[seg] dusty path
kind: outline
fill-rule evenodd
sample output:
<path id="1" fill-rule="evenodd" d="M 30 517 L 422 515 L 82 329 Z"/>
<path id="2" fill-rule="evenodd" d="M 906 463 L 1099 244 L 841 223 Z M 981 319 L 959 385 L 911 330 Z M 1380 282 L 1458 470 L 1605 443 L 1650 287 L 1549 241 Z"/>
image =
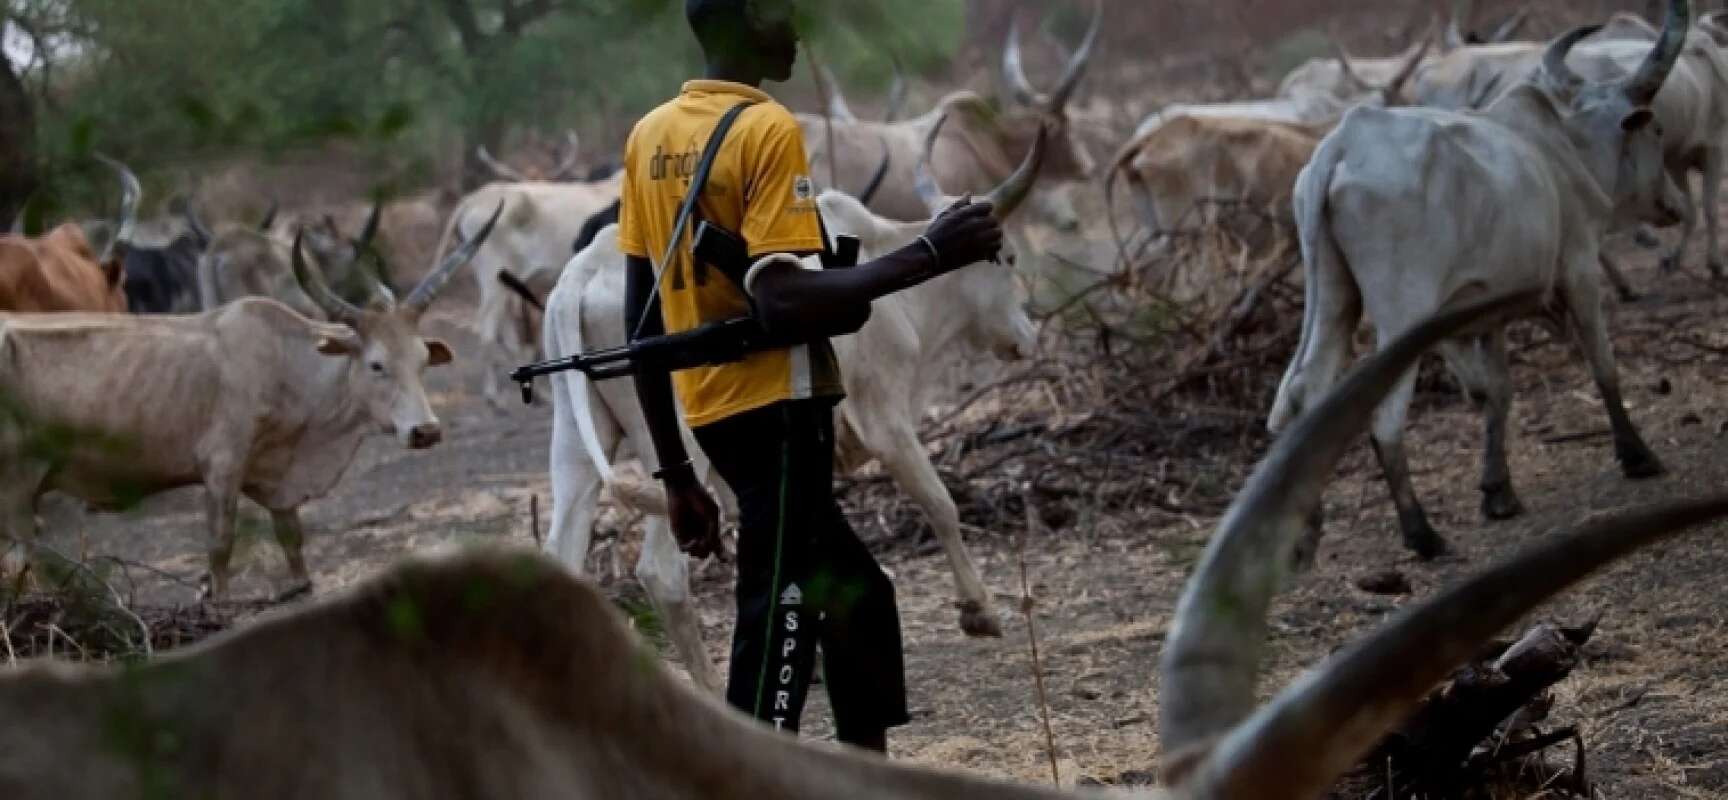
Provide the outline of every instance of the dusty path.
<path id="1" fill-rule="evenodd" d="M 1484 526 L 1476 516 L 1479 419 L 1458 400 L 1437 394 L 1419 397 L 1410 439 L 1418 486 L 1433 518 L 1460 554 L 1436 564 L 1416 564 L 1399 549 L 1390 506 L 1365 446 L 1353 453 L 1328 496 L 1329 533 L 1318 569 L 1275 607 L 1267 685 L 1276 687 L 1394 609 L 1403 600 L 1369 595 L 1353 587 L 1352 577 L 1393 567 L 1406 573 L 1421 596 L 1525 542 L 1605 510 L 1728 486 L 1728 454 L 1721 448 L 1728 355 L 1727 300 L 1712 297 L 1687 303 L 1653 301 L 1617 311 L 1616 334 L 1632 413 L 1671 470 L 1663 479 L 1633 484 L 1618 477 L 1605 438 L 1542 442 L 1606 427 L 1593 389 L 1568 348 L 1556 343 L 1527 345 L 1515 355 L 1521 389 L 1514 412 L 1513 471 L 1530 514 L 1515 522 Z M 1592 770 L 1604 797 L 1728 797 L 1728 626 L 1720 589 L 1728 572 L 1723 526 L 1635 558 L 1561 600 L 1547 615 L 1563 620 L 1606 614 L 1588 662 L 1562 688 L 1558 723 L 1577 723 L 1584 729 Z M 1213 519 L 1177 520 L 1148 529 L 1080 508 L 1077 523 L 1035 542 L 1027 561 L 1035 586 L 1056 737 L 1067 775 L 1111 776 L 1155 766 L 1156 658 L 1176 594 L 1210 532 Z M 430 378 L 436 402 L 448 425 L 446 442 L 433 452 L 411 454 L 385 438 L 370 441 L 339 491 L 309 507 L 309 557 L 321 592 L 352 583 L 403 553 L 461 541 L 528 540 L 528 498 L 548 502 L 545 449 L 549 429 L 546 408 L 491 410 L 471 391 L 477 373 L 472 358 Z M 939 557 L 898 546 L 885 556 L 898 579 L 908 640 L 915 721 L 895 740 L 898 754 L 909 759 L 1031 779 L 1048 777 L 1021 620 L 1011 616 L 1001 641 L 965 641 L 955 627 L 947 574 Z M 89 517 L 84 544 L 66 527 L 55 540 L 62 546 L 119 556 L 180 577 L 181 583 L 134 569 L 141 594 L 156 602 L 187 602 L 202 565 L 202 524 L 196 492 L 158 498 L 130 516 Z M 280 558 L 253 508 L 236 586 L 241 595 L 267 595 L 285 578 Z M 1018 579 L 1008 536 L 974 536 L 986 577 L 1011 611 Z M 712 574 L 698 586 L 711 651 L 723 656 L 729 601 L 724 574 Z M 1635 279 L 1679 296 L 1708 294 L 1699 283 L 1639 270 Z M 471 354 L 472 339 L 440 317 L 430 327 Z M 818 700 L 809 717 L 811 735 L 825 735 L 825 710 Z"/>

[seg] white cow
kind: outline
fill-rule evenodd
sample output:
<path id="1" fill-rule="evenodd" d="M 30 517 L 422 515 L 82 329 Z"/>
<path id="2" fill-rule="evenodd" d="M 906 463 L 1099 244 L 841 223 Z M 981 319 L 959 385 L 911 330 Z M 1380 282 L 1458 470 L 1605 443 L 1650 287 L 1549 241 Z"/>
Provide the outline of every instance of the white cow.
<path id="1" fill-rule="evenodd" d="M 54 489 L 107 508 L 170 489 L 201 485 L 205 489 L 212 590 L 218 598 L 226 593 L 238 500 L 243 494 L 268 510 L 297 585 L 311 585 L 301 551 L 300 505 L 328 493 L 343 476 L 366 434 L 385 429 L 411 449 L 430 448 L 441 440 L 441 426 L 422 385 L 423 371 L 454 359 L 447 344 L 418 334 L 419 319 L 450 276 L 484 242 L 485 228 L 469 245 L 458 249 L 400 303 L 365 311 L 335 296 L 318 270 L 307 266 L 295 241 L 293 271 L 312 301 L 337 324 L 310 320 L 273 299 L 248 298 L 196 315 L 0 315 L 0 465 L 0 537 L 12 557 L 34 556 L 35 508 L 39 496 Z"/>
<path id="2" fill-rule="evenodd" d="M 1575 30 L 1549 45 L 1537 76 L 1512 89 L 1481 113 L 1414 109 L 1357 109 L 1325 140 L 1297 182 L 1295 201 L 1306 270 L 1306 307 L 1300 344 L 1280 387 L 1268 424 L 1274 431 L 1286 426 L 1315 397 L 1326 393 L 1345 364 L 1359 317 L 1365 309 L 1383 345 L 1427 315 L 1482 293 L 1542 290 L 1573 327 L 1607 407 L 1618 457 L 1628 477 L 1654 476 L 1663 470 L 1624 410 L 1601 302 L 1597 266 L 1602 238 L 1612 229 L 1640 221 L 1670 225 L 1678 220 L 1679 194 L 1662 165 L 1663 144 L 1651 105 L 1682 51 L 1690 18 L 1688 0 L 1672 0 L 1664 35 L 1634 72 L 1613 83 L 1590 82 L 1567 66 L 1566 56 L 1593 28 Z M 1522 513 L 1505 460 L 1505 440 L 1511 388 L 1501 333 L 1497 330 L 1445 343 L 1441 351 L 1464 387 L 1487 403 L 1487 449 L 1482 485 L 1484 515 L 1495 520 Z M 1376 415 L 1372 439 L 1392 492 L 1405 543 L 1425 558 L 1443 551 L 1411 484 L 1401 434 L 1416 376 L 1411 370 Z"/>
<path id="3" fill-rule="evenodd" d="M 570 259 L 571 247 L 589 218 L 615 202 L 620 196 L 623 174 L 621 170 L 603 181 L 574 183 L 530 182 L 489 184 L 464 197 L 450 217 L 436 253 L 469 239 L 501 201 L 506 209 L 496 231 L 472 261 L 479 301 L 472 324 L 479 341 L 483 395 L 496 406 L 503 407 L 508 400 L 500 390 L 500 378 L 510 367 L 533 358 L 535 342 L 531 331 L 525 333 L 519 321 L 529 314 L 522 299 L 502 287 L 498 275 L 507 269 L 522 280 L 534 284 L 541 275 L 555 273 Z"/>
<path id="4" fill-rule="evenodd" d="M 993 602 L 961 537 L 958 511 L 916 433 L 943 357 L 962 347 L 991 351 L 1004 358 L 1029 358 L 1035 345 L 1035 331 L 1022 306 L 1024 296 L 1011 267 L 982 265 L 950 273 L 906 292 L 876 301 L 870 321 L 855 335 L 834 340 L 848 398 L 839 408 L 842 426 L 926 512 L 955 574 L 962 631 L 975 636 L 1001 635 Z M 632 452 L 652 470 L 655 458 L 632 382 L 618 380 L 595 385 L 576 372 L 554 377 L 554 431 L 550 454 L 554 507 L 547 549 L 579 571 L 587 556 L 600 490 L 610 480 L 613 464 Z M 567 268 L 547 304 L 544 350 L 552 357 L 623 344 L 625 270 L 615 228 L 608 229 Z M 663 516 L 651 515 L 637 575 L 664 615 L 670 635 L 700 684 L 716 688 L 721 684 L 701 644 L 700 631 L 689 605 L 686 566 Z M 927 222 L 899 223 L 875 215 L 850 196 L 828 190 L 817 200 L 830 233 L 858 236 L 865 260 L 903 247 L 926 229 Z M 1011 214 L 1029 191 L 1046 147 L 1041 137 L 1019 170 L 992 194 L 1001 215 Z M 714 482 L 704 458 L 698 472 Z M 947 205 L 941 197 L 928 198 L 936 209 Z M 686 430 L 686 447 L 701 456 Z M 632 493 L 614 490 L 614 498 L 628 499 Z"/>
<path id="5" fill-rule="evenodd" d="M 344 595 L 264 620 L 146 665 L 81 666 L 36 661 L 0 674 L 0 784 L 14 800 L 92 800 L 141 796 L 350 800 L 455 800 L 459 798 L 689 800 L 1081 800 L 1102 795 L 1005 782 L 797 740 L 743 716 L 679 681 L 655 660 L 605 597 L 546 558 L 519 552 L 476 550 L 454 556 L 412 559 Z M 1223 519 L 1184 594 L 1159 665 L 1161 789 L 1113 795 L 1144 800 L 1305 800 L 1322 796 L 1453 670 L 1477 655 L 1494 635 L 1575 581 L 1637 549 L 1728 513 L 1728 497 L 1647 509 L 1549 538 L 1540 546 L 1405 610 L 1260 704 L 1258 683 L 1273 587 L 1325 479 L 1388 387 L 1435 341 L 1483 315 L 1507 310 L 1503 301 L 1429 322 L 1383 353 L 1277 443 Z"/>

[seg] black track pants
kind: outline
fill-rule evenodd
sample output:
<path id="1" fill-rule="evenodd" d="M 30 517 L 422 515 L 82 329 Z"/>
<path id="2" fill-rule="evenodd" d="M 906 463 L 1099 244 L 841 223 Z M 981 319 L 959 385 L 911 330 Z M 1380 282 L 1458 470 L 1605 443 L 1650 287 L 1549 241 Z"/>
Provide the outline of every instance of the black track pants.
<path id="1" fill-rule="evenodd" d="M 843 742 L 848 731 L 870 732 L 907 723 L 901 632 L 892 584 L 847 522 L 832 495 L 834 452 L 832 400 L 787 401 L 696 429 L 696 439 L 738 499 L 741 512 L 736 594 L 737 614 L 727 693 L 728 703 L 780 729 L 797 732 L 806 697 L 818 641 L 824 654 L 825 680 Z"/>

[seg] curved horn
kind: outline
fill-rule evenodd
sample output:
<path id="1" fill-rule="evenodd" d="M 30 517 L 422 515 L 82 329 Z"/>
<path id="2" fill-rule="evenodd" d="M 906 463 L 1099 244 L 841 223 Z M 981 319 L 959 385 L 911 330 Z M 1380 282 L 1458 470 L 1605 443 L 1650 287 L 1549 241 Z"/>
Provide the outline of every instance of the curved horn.
<path id="1" fill-rule="evenodd" d="M 1540 293 L 1526 292 L 1474 305 L 1426 320 L 1368 359 L 1278 439 L 1226 513 L 1180 599 L 1161 658 L 1160 731 L 1168 785 L 1183 787 L 1185 797 L 1316 796 L 1312 787 L 1292 787 L 1290 791 L 1211 793 L 1191 789 L 1238 776 L 1221 774 L 1213 762 L 1231 759 L 1217 743 L 1253 713 L 1260 657 L 1265 647 L 1268 609 L 1276 587 L 1289 567 L 1293 548 L 1336 465 L 1368 425 L 1373 409 L 1423 352 L 1466 327 L 1534 308 Z"/>
<path id="2" fill-rule="evenodd" d="M 816 69 L 820 85 L 826 101 L 826 112 L 832 119 L 844 122 L 857 122 L 856 116 L 843 96 L 838 80 L 826 64 L 817 64 Z"/>
<path id="3" fill-rule="evenodd" d="M 359 237 L 352 242 L 356 256 L 358 257 L 370 249 L 380 226 L 383 201 L 379 199 L 375 199 L 363 229 Z"/>
<path id="4" fill-rule="evenodd" d="M 438 293 L 459 268 L 467 264 L 485 243 L 502 213 L 506 202 L 501 199 L 492 215 L 477 234 L 463 243 L 450 254 L 410 292 L 402 307 L 417 315 L 424 312 Z"/>
<path id="5" fill-rule="evenodd" d="M 1487 41 L 1491 43 L 1503 43 L 1509 41 L 1528 20 L 1530 13 L 1530 8 L 1526 6 L 1520 8 L 1504 21 L 1490 36 Z"/>
<path id="6" fill-rule="evenodd" d="M 528 178 L 521 173 L 506 165 L 494 158 L 485 145 L 481 144 L 476 147 L 476 158 L 490 169 L 498 177 L 508 181 L 521 182 L 529 182 Z"/>
<path id="7" fill-rule="evenodd" d="M 1354 69 L 1351 57 L 1340 42 L 1335 37 L 1327 37 L 1330 47 L 1344 77 L 1360 91 L 1370 90 L 1376 88 L 1361 77 Z"/>
<path id="8" fill-rule="evenodd" d="M 187 199 L 182 209 L 182 214 L 195 237 L 199 240 L 202 246 L 207 247 L 214 241 L 214 234 L 202 220 L 196 210 L 195 204 Z"/>
<path id="9" fill-rule="evenodd" d="M 498 272 L 498 280 L 506 289 L 519 296 L 525 303 L 542 312 L 546 310 L 543 302 L 532 290 L 529 286 L 510 270 L 506 269 Z"/>
<path id="10" fill-rule="evenodd" d="M 27 200 L 19 209 L 13 220 L 9 229 L 9 234 L 15 236 L 22 237 L 27 235 L 25 231 L 26 221 L 29 207 Z"/>
<path id="11" fill-rule="evenodd" d="M 1444 39 L 1445 49 L 1449 51 L 1461 48 L 1469 44 L 1464 28 L 1469 24 L 1470 18 L 1473 14 L 1473 0 L 1454 0 L 1452 7 L 1452 13 L 1445 30 Z"/>
<path id="12" fill-rule="evenodd" d="M 1573 29 L 1552 42 L 1548 47 L 1543 58 L 1543 69 L 1560 88 L 1567 90 L 1574 90 L 1585 84 L 1585 79 L 1570 68 L 1566 61 L 1568 55 L 1579 42 L 1600 30 L 1601 26 L 1591 25 Z"/>
<path id="13" fill-rule="evenodd" d="M 352 325 L 360 319 L 362 311 L 339 296 L 330 288 L 321 270 L 306 261 L 303 251 L 304 229 L 297 229 L 291 252 L 291 265 L 293 274 L 299 286 L 318 307 L 333 321 Z"/>
<path id="14" fill-rule="evenodd" d="M 1670 0 L 1661 37 L 1657 41 L 1650 54 L 1624 85 L 1625 95 L 1637 105 L 1648 105 L 1653 100 L 1681 55 L 1691 26 L 1691 10 L 1689 0 Z"/>
<path id="15" fill-rule="evenodd" d="M 943 193 L 939 185 L 929 171 L 929 166 L 933 150 L 942 129 L 948 118 L 948 113 L 945 109 L 928 132 L 919 158 L 914 167 L 914 184 L 916 192 L 932 215 L 939 214 L 948 205 L 948 199 Z"/>
<path id="16" fill-rule="evenodd" d="M 267 232 L 275 226 L 280 209 L 280 201 L 276 198 L 272 198 L 271 202 L 265 214 L 258 224 L 258 230 L 261 232 Z"/>
<path id="17" fill-rule="evenodd" d="M 999 219 L 1005 219 L 1015 211 L 1030 193 L 1044 161 L 1050 132 L 1048 126 L 1040 124 L 1038 135 L 1029 153 L 1013 174 L 987 195 L 986 199 L 995 206 L 994 215 Z"/>
<path id="18" fill-rule="evenodd" d="M 565 155 L 550 175 L 551 180 L 572 180 L 577 168 L 580 155 L 580 139 L 577 133 L 571 129 L 567 129 L 565 141 Z"/>
<path id="19" fill-rule="evenodd" d="M 891 166 L 891 150 L 886 136 L 880 138 L 882 146 L 882 155 L 877 168 L 863 189 L 857 196 L 860 203 L 868 207 L 884 183 Z"/>
<path id="20" fill-rule="evenodd" d="M 883 122 L 895 122 L 903 111 L 908 98 L 909 87 L 903 65 L 898 56 L 891 55 L 894 74 L 894 78 L 889 91 L 883 118 Z"/>
<path id="21" fill-rule="evenodd" d="M 122 185 L 121 209 L 118 223 L 114 234 L 106 245 L 99 261 L 103 263 L 108 262 L 119 244 L 130 244 L 142 191 L 138 179 L 126 165 L 101 153 L 94 153 L 94 157 L 112 169 L 119 175 Z"/>
<path id="22" fill-rule="evenodd" d="M 1422 63 L 1432 45 L 1432 27 L 1423 36 L 1407 58 L 1400 66 L 1398 71 L 1383 87 L 1379 87 L 1387 104 L 1398 104 L 1402 99 L 1402 91 L 1405 85 L 1414 74 Z"/>
<path id="23" fill-rule="evenodd" d="M 1102 27 L 1104 14 L 1104 0 L 1095 0 L 1094 11 L 1089 29 L 1080 47 L 1070 60 L 1058 85 L 1046 103 L 1046 110 L 1053 113 L 1060 113 L 1066 106 L 1090 65 Z"/>
<path id="24" fill-rule="evenodd" d="M 1018 18 L 1012 24 L 1004 50 L 1002 65 L 1003 79 L 1013 99 L 1018 105 L 1033 106 L 1040 104 L 1041 99 L 1038 93 L 1032 86 L 1025 72 L 1020 41 L 1020 30 Z"/>

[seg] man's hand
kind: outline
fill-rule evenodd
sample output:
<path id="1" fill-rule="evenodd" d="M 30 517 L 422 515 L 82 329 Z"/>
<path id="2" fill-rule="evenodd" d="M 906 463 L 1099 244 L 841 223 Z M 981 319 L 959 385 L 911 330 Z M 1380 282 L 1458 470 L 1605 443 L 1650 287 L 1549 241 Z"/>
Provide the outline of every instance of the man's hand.
<path id="1" fill-rule="evenodd" d="M 716 503 L 696 478 L 693 469 L 685 467 L 668 473 L 664 478 L 671 527 L 680 547 L 685 553 L 698 558 L 705 558 L 711 555 L 723 556 L 725 552 L 720 533 L 720 512 Z"/>
<path id="2" fill-rule="evenodd" d="M 1003 236 L 1001 225 L 995 218 L 993 204 L 986 202 L 973 202 L 968 198 L 962 198 L 934 219 L 924 234 L 937 251 L 939 259 L 938 270 L 944 273 L 983 261 L 995 259 L 1002 248 Z"/>

